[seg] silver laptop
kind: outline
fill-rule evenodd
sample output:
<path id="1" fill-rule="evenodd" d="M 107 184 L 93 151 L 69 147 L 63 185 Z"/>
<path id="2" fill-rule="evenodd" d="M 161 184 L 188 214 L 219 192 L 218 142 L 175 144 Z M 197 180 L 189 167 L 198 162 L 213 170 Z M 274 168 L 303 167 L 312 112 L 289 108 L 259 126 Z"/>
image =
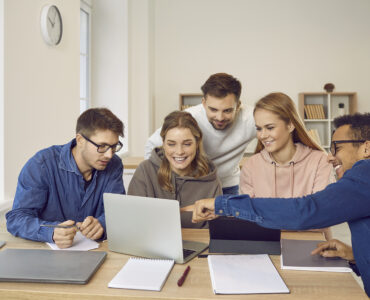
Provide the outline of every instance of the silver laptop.
<path id="1" fill-rule="evenodd" d="M 86 284 L 104 261 L 107 255 L 107 252 L 91 251 L 60 251 L 36 249 L 8 249 L 0 251 L 0 281 L 21 282 L 63 283 L 74 284 Z"/>
<path id="2" fill-rule="evenodd" d="M 151 258 L 157 258 L 174 259 L 176 263 L 185 263 L 207 248 L 208 244 L 192 241 L 183 241 L 182 238 L 179 201 L 175 200 L 153 198 L 125 195 L 104 193 L 104 203 L 107 235 L 109 250 L 132 255 Z"/>

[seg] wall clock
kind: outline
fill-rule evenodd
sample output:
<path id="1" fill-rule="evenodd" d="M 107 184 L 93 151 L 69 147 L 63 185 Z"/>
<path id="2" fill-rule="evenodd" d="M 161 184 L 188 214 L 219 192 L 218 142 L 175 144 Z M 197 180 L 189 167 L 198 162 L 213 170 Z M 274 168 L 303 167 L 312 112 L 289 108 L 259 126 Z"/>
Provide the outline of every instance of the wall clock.
<path id="1" fill-rule="evenodd" d="M 41 26 L 41 31 L 43 39 L 48 45 L 54 46 L 59 44 L 61 40 L 63 31 L 62 18 L 59 9 L 54 5 L 47 5 L 42 8 L 40 24 Z"/>

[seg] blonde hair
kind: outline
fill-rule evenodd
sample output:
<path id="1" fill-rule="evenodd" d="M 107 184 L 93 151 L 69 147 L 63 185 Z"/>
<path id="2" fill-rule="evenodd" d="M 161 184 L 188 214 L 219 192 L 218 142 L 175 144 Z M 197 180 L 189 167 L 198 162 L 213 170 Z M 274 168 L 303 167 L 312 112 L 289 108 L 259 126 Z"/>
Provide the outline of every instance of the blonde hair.
<path id="1" fill-rule="evenodd" d="M 190 130 L 196 141 L 196 154 L 191 164 L 192 176 L 196 178 L 201 177 L 207 175 L 210 171 L 208 158 L 207 158 L 203 148 L 202 136 L 202 132 L 199 127 L 196 121 L 191 114 L 183 111 L 174 111 L 165 117 L 164 122 L 160 134 L 164 143 L 166 135 L 168 131 L 174 128 L 187 128 Z M 165 190 L 172 192 L 175 190 L 171 182 L 172 173 L 170 164 L 168 160 L 164 154 L 162 162 L 158 171 L 158 181 L 161 187 Z"/>
<path id="2" fill-rule="evenodd" d="M 275 114 L 282 120 L 287 124 L 292 123 L 295 128 L 292 133 L 293 142 L 295 143 L 299 142 L 315 150 L 319 150 L 324 151 L 322 147 L 310 137 L 301 119 L 298 114 L 294 103 L 290 97 L 283 93 L 270 93 L 259 100 L 256 104 L 254 110 L 254 114 L 259 109 L 267 110 Z M 258 153 L 265 148 L 259 139 L 256 148 L 255 153 Z"/>

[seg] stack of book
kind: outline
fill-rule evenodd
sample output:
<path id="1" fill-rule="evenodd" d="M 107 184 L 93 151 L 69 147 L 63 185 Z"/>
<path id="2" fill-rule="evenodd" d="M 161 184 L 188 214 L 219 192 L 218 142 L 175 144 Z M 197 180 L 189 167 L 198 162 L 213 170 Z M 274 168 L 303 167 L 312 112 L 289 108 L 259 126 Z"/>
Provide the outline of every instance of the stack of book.
<path id="1" fill-rule="evenodd" d="M 304 106 L 305 118 L 308 119 L 326 119 L 324 111 L 323 104 L 307 104 L 305 105 Z"/>
<path id="2" fill-rule="evenodd" d="M 308 134 L 309 134 L 311 138 L 317 142 L 317 144 L 321 146 L 321 142 L 319 134 L 317 129 L 310 129 L 309 131 L 308 129 Z"/>
<path id="3" fill-rule="evenodd" d="M 192 105 L 182 105 L 181 108 L 181 110 L 184 110 L 188 108 L 194 106 Z"/>

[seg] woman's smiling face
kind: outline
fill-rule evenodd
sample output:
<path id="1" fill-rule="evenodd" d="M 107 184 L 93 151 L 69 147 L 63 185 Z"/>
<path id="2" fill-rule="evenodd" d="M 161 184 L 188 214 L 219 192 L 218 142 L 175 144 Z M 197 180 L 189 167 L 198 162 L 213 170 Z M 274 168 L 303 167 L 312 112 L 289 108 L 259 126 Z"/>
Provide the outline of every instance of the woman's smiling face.
<path id="1" fill-rule="evenodd" d="M 192 171 L 191 164 L 195 157 L 196 156 L 197 144 L 196 140 L 194 136 L 191 132 L 189 128 L 176 127 L 169 130 L 166 135 L 164 140 L 163 147 L 165 155 L 170 164 L 172 171 L 181 176 L 189 175 Z"/>

